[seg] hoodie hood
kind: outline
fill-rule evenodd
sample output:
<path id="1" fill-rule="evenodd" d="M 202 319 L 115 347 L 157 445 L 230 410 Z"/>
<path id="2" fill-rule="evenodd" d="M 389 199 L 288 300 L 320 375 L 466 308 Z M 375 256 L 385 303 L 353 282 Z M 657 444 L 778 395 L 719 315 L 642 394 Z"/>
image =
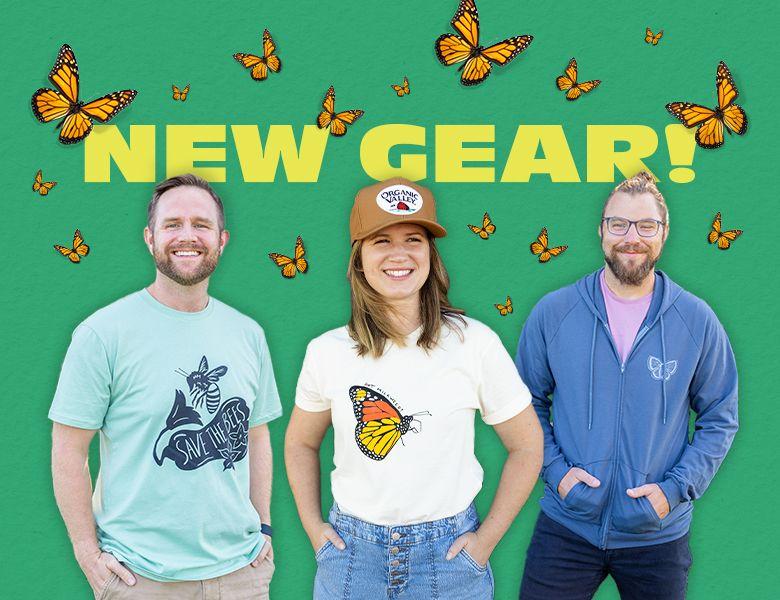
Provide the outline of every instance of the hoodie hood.
<path id="1" fill-rule="evenodd" d="M 605 303 L 600 285 L 600 277 L 605 268 L 604 267 L 582 278 L 576 282 L 575 287 L 585 303 L 593 314 L 593 322 L 589 366 L 588 401 L 588 430 L 592 430 L 593 408 L 593 391 L 595 360 L 595 348 L 598 325 L 600 321 L 611 339 Z M 683 290 L 661 271 L 655 270 L 655 279 L 651 303 L 644 321 L 637 335 L 637 340 L 649 329 L 659 322 L 661 331 L 662 365 L 666 365 L 666 353 L 665 334 L 663 316 L 673 305 Z M 662 420 L 666 425 L 667 415 L 666 381 L 662 377 L 663 413 Z M 615 354 L 619 362 L 621 362 L 615 347 Z"/>

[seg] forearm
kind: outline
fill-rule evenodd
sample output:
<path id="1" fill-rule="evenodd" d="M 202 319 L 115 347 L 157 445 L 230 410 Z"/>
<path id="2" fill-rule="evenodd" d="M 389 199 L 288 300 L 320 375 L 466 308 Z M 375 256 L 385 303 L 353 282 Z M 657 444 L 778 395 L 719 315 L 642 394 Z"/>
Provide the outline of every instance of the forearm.
<path id="1" fill-rule="evenodd" d="M 86 453 L 65 446 L 53 447 L 52 460 L 53 487 L 57 504 L 71 540 L 76 558 L 80 561 L 84 555 L 100 552 L 91 502 L 92 488 Z"/>
<path id="2" fill-rule="evenodd" d="M 288 478 L 296 504 L 301 522 L 307 534 L 314 543 L 317 532 L 317 527 L 323 523 L 320 497 L 321 493 L 319 451 L 307 446 L 296 444 L 288 444 L 285 454 Z"/>
<path id="3" fill-rule="evenodd" d="M 250 442 L 249 446 L 250 458 L 250 499 L 262 523 L 271 524 L 271 515 L 270 506 L 272 489 L 273 467 L 272 449 L 270 442 L 270 435 L 266 425 L 260 425 L 250 430 Z"/>
<path id="4" fill-rule="evenodd" d="M 492 548 L 496 546 L 508 529 L 527 500 L 535 484 L 541 465 L 541 458 L 540 453 L 527 449 L 518 449 L 509 452 L 503 468 L 497 491 L 488 514 L 478 531 L 479 536 Z"/>

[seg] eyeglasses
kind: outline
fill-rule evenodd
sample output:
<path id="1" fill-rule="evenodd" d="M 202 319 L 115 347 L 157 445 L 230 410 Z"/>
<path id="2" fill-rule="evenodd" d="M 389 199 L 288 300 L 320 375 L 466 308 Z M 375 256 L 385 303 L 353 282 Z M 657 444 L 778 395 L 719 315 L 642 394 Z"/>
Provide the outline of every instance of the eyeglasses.
<path id="1" fill-rule="evenodd" d="M 657 235 L 659 228 L 666 223 L 655 219 L 644 219 L 636 221 L 629 220 L 621 217 L 605 217 L 601 220 L 606 222 L 609 233 L 620 236 L 625 236 L 628 232 L 631 226 L 634 225 L 637 233 L 639 236 L 648 238 Z"/>

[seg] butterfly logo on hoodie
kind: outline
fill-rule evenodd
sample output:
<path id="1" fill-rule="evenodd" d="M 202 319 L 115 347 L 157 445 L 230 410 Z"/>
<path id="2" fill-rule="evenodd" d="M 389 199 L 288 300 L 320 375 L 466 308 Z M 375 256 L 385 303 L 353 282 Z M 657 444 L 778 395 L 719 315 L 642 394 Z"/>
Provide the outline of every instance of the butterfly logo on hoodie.
<path id="1" fill-rule="evenodd" d="M 647 366 L 653 378 L 657 380 L 664 380 L 668 381 L 677 369 L 678 363 L 676 360 L 672 360 L 665 363 L 660 359 L 651 355 L 648 356 Z"/>

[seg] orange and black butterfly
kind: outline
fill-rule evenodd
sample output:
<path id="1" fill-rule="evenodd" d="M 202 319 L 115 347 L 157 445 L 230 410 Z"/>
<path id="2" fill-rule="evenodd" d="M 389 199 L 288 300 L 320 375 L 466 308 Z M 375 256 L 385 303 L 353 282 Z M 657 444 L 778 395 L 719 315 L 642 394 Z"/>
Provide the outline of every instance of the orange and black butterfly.
<path id="1" fill-rule="evenodd" d="M 708 242 L 712 244 L 717 242 L 717 247 L 722 250 L 726 250 L 730 247 L 732 242 L 738 238 L 744 231 L 740 229 L 729 230 L 723 231 L 721 227 L 721 213 L 718 212 L 712 224 L 710 232 L 708 236 Z"/>
<path id="2" fill-rule="evenodd" d="M 79 263 L 82 257 L 87 255 L 90 249 L 88 245 L 84 243 L 84 241 L 80 231 L 76 228 L 74 235 L 72 246 L 71 248 L 55 244 L 54 247 L 57 251 L 74 263 Z"/>
<path id="3" fill-rule="evenodd" d="M 251 54 L 237 53 L 233 55 L 234 59 L 241 63 L 246 68 L 252 68 L 251 76 L 254 80 L 261 81 L 267 78 L 269 69 L 274 72 L 281 72 L 281 62 L 278 56 L 274 54 L 276 46 L 267 29 L 263 31 L 263 55 L 262 57 Z"/>
<path id="4" fill-rule="evenodd" d="M 405 75 L 402 85 L 391 84 L 391 88 L 395 91 L 399 98 L 400 97 L 410 94 L 410 89 L 408 80 Z"/>
<path id="5" fill-rule="evenodd" d="M 66 43 L 61 48 L 54 66 L 49 74 L 49 79 L 57 89 L 40 88 L 32 96 L 31 105 L 36 118 L 41 122 L 47 122 L 65 117 L 56 128 L 60 128 L 59 141 L 64 144 L 71 144 L 83 140 L 91 131 L 93 127 L 92 118 L 104 123 L 109 121 L 132 102 L 138 92 L 134 90 L 125 90 L 113 92 L 85 104 L 79 100 L 79 81 L 78 68 L 74 52 Z"/>
<path id="6" fill-rule="evenodd" d="M 42 170 L 39 169 L 36 175 L 32 186 L 32 190 L 39 193 L 42 196 L 46 196 L 51 189 L 57 185 L 57 182 L 44 182 L 42 178 Z"/>
<path id="7" fill-rule="evenodd" d="M 188 83 L 187 86 L 180 90 L 176 85 L 172 85 L 172 98 L 177 101 L 179 100 L 183 102 L 187 100 L 187 96 L 190 90 L 190 86 Z"/>
<path id="8" fill-rule="evenodd" d="M 469 86 L 481 83 L 490 75 L 492 64 L 502 66 L 508 63 L 529 46 L 533 39 L 531 35 L 514 36 L 487 47 L 479 46 L 479 18 L 474 0 L 462 0 L 451 22 L 452 27 L 461 35 L 443 34 L 435 41 L 435 52 L 440 62 L 446 66 L 465 61 L 461 68 L 461 84 Z"/>
<path id="9" fill-rule="evenodd" d="M 317 124 L 320 129 L 330 126 L 330 134 L 339 137 L 345 135 L 347 130 L 347 125 L 353 123 L 365 113 L 361 110 L 351 110 L 335 113 L 335 92 L 332 85 L 326 93 L 322 106 L 323 110 L 319 114 L 317 118 Z"/>
<path id="10" fill-rule="evenodd" d="M 474 233 L 481 238 L 486 240 L 490 235 L 494 234 L 496 230 L 496 226 L 492 222 L 487 212 L 485 212 L 483 218 L 482 226 L 478 227 L 470 224 L 466 226 Z"/>
<path id="11" fill-rule="evenodd" d="M 550 248 L 548 244 L 548 234 L 545 226 L 541 231 L 536 240 L 530 244 L 530 250 L 532 254 L 539 256 L 539 262 L 542 263 L 548 262 L 551 258 L 561 254 L 569 247 L 566 245 Z"/>
<path id="12" fill-rule="evenodd" d="M 580 97 L 582 93 L 588 93 L 597 87 L 601 82 L 601 80 L 592 80 L 579 83 L 577 81 L 578 72 L 576 59 L 572 58 L 569 62 L 564 74 L 556 78 L 556 84 L 559 90 L 563 91 L 567 91 L 566 96 L 567 100 L 573 101 Z"/>
<path id="13" fill-rule="evenodd" d="M 384 459 L 403 435 L 411 431 L 418 434 L 421 429 L 421 422 L 414 417 L 431 414 L 427 411 L 405 416 L 398 409 L 393 402 L 375 390 L 361 386 L 352 386 L 348 392 L 353 405 L 353 411 L 357 421 L 355 432 L 356 443 L 363 454 L 371 459 L 379 461 Z"/>
<path id="14" fill-rule="evenodd" d="M 720 147 L 724 142 L 724 123 L 728 131 L 740 135 L 744 134 L 747 128 L 748 121 L 744 110 L 732 102 L 738 97 L 738 90 L 725 63 L 721 61 L 718 66 L 716 76 L 716 86 L 718 101 L 718 107 L 711 109 L 697 104 L 684 102 L 674 102 L 666 105 L 666 109 L 677 118 L 688 128 L 699 126 L 695 136 L 697 144 L 701 147 L 709 149 Z"/>
<path id="15" fill-rule="evenodd" d="M 304 245 L 301 236 L 298 236 L 296 242 L 294 253 L 294 259 L 284 255 L 276 253 L 269 253 L 269 257 L 277 266 L 281 268 L 281 272 L 282 276 L 289 279 L 295 277 L 297 272 L 306 273 L 308 266 L 308 261 L 304 258 L 305 252 Z"/>
<path id="16" fill-rule="evenodd" d="M 495 307 L 499 312 L 501 316 L 506 316 L 513 312 L 512 301 L 510 296 L 507 296 L 505 304 L 494 304 Z"/>
<path id="17" fill-rule="evenodd" d="M 657 34 L 653 34 L 653 33 L 649 27 L 647 27 L 646 30 L 645 42 L 653 45 L 657 45 L 659 41 L 663 36 L 663 30 L 660 30 Z"/>

